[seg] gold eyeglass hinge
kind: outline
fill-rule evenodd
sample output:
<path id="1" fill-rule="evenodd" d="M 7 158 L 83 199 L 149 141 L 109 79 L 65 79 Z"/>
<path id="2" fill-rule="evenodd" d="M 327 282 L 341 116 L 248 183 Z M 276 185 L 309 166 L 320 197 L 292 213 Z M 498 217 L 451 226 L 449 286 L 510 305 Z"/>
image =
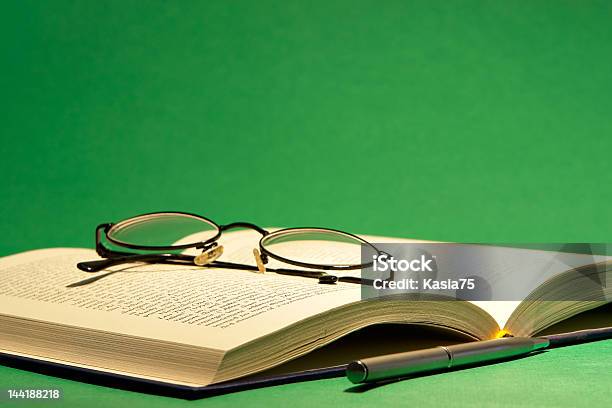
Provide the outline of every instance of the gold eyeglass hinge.
<path id="1" fill-rule="evenodd" d="M 194 258 L 194 264 L 198 266 L 203 266 L 208 264 L 212 262 L 221 256 L 223 252 L 223 246 L 219 245 L 220 246 L 213 246 L 213 247 L 203 251 L 202 253 Z"/>

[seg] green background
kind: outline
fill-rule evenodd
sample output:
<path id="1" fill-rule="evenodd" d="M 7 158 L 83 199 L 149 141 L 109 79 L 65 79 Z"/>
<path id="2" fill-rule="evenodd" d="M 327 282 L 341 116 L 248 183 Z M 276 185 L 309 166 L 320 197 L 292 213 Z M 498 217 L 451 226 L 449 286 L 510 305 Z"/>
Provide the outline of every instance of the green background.
<path id="1" fill-rule="evenodd" d="M 610 151 L 612 138 L 612 4 L 602 1 L 458 1 L 450 3 L 430 1 L 209 1 L 151 2 L 119 1 L 75 2 L 3 1 L 0 19 L 0 87 L 2 91 L 0 161 L 0 256 L 35 248 L 57 246 L 92 246 L 94 225 L 149 211 L 182 210 L 204 214 L 222 223 L 241 220 L 276 226 L 324 226 L 362 233 L 456 241 L 521 242 L 609 242 L 611 227 Z M 399 383 L 360 394 L 342 393 L 348 384 L 342 379 L 286 386 L 219 397 L 192 404 L 210 406 L 241 403 L 311 405 L 329 402 L 438 404 L 450 401 L 458 405 L 581 405 L 610 398 L 610 341 L 554 351 L 508 364 Z M 89 405 L 187 403 L 52 379 L 1 367 L 0 381 L 3 385 L 56 384 L 65 388 L 67 402 Z"/>

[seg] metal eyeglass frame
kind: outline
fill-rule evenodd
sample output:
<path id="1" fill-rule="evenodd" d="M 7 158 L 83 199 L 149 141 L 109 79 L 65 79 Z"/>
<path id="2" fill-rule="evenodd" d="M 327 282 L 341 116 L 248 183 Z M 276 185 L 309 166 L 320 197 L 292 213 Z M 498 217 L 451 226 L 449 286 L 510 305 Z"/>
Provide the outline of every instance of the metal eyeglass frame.
<path id="1" fill-rule="evenodd" d="M 377 255 L 382 253 L 371 243 L 353 234 L 338 230 L 325 228 L 307 227 L 299 227 L 287 228 L 271 232 L 249 222 L 235 222 L 224 225 L 220 225 L 205 217 L 195 214 L 184 212 L 165 211 L 144 214 L 126 219 L 116 223 L 104 223 L 97 226 L 95 231 L 96 253 L 106 259 L 80 262 L 76 266 L 81 270 L 87 272 L 98 272 L 111 266 L 133 262 L 186 264 L 210 267 L 256 271 L 262 273 L 268 271 L 284 275 L 298 276 L 318 279 L 321 284 L 334 284 L 338 282 L 346 282 L 367 285 L 373 284 L 368 280 L 356 277 L 331 275 L 323 271 L 341 271 L 363 269 L 371 266 L 372 262 L 353 265 L 326 265 L 312 264 L 285 258 L 271 252 L 263 244 L 264 240 L 293 231 L 304 230 L 327 232 L 344 235 L 372 248 Z M 217 228 L 216 235 L 204 241 L 186 244 L 163 246 L 135 245 L 113 239 L 109 234 L 112 228 L 140 217 L 160 215 L 165 214 L 193 217 L 209 224 Z M 243 228 L 255 230 L 263 236 L 259 241 L 259 250 L 253 250 L 257 266 L 215 260 L 222 254 L 222 247 L 216 244 L 223 232 L 235 228 Z M 318 271 L 310 271 L 279 268 L 266 268 L 269 257 L 285 263 L 311 269 L 318 269 Z M 107 241 L 116 246 L 134 250 L 148 251 L 156 253 L 138 254 L 117 251 L 107 248 L 102 241 L 102 233 Z M 195 256 L 191 255 L 167 253 L 167 251 L 174 251 L 189 248 L 202 249 L 202 254 Z"/>

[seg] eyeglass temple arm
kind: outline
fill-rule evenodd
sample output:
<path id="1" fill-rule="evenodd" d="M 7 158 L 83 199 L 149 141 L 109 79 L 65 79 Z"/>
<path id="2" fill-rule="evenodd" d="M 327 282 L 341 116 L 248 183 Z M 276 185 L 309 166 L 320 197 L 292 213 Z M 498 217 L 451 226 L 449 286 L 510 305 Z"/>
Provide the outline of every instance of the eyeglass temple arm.
<path id="1" fill-rule="evenodd" d="M 194 256 L 175 254 L 147 254 L 145 255 L 138 255 L 116 256 L 109 258 L 100 260 L 79 262 L 76 266 L 81 270 L 87 272 L 98 272 L 108 267 L 126 263 L 136 262 L 169 263 L 193 264 Z M 268 268 L 269 271 L 281 274 L 305 276 L 316 278 L 327 274 L 325 272 L 317 271 L 307 271 L 277 268 Z M 209 267 L 220 267 L 230 269 L 234 269 L 256 271 L 258 270 L 257 266 L 219 261 L 215 261 L 205 265 Z"/>
<path id="2" fill-rule="evenodd" d="M 80 262 L 76 266 L 81 270 L 87 272 L 97 272 L 111 266 L 132 262 L 177 263 L 184 264 L 193 262 L 193 256 L 169 254 L 150 254 L 146 255 L 133 255 L 110 258 L 101 260 Z M 343 282 L 370 285 L 372 284 L 365 279 L 354 277 L 342 277 L 338 278 L 321 271 L 313 271 L 297 270 L 282 268 L 269 268 L 268 271 L 283 275 L 296 276 L 312 278 L 330 278 L 328 282 L 321 283 L 335 283 L 336 281 Z M 258 270 L 257 266 L 219 261 L 215 261 L 207 265 L 209 267 L 220 267 L 228 269 L 232 269 L 256 271 Z"/>
<path id="3" fill-rule="evenodd" d="M 188 263 L 193 264 L 193 256 L 169 254 L 145 254 L 141 255 L 136 255 L 114 256 L 113 257 L 100 260 L 88 261 L 77 263 L 77 268 L 85 272 L 97 272 L 109 267 L 126 263 L 137 262 L 161 262 L 178 261 L 181 263 Z"/>

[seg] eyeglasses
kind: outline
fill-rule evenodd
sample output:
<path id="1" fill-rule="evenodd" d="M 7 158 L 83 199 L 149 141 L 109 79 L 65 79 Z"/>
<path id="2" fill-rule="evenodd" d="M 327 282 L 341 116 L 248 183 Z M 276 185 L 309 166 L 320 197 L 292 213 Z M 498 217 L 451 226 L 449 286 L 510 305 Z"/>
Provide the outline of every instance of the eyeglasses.
<path id="1" fill-rule="evenodd" d="M 77 267 L 84 272 L 97 272 L 112 266 L 133 262 L 182 264 L 252 271 L 260 273 L 273 272 L 279 274 L 315 278 L 322 284 L 332 284 L 339 282 L 370 284 L 360 277 L 331 275 L 324 271 L 345 271 L 363 269 L 371 266 L 373 262 L 361 263 L 362 248 L 375 255 L 382 254 L 374 245 L 355 235 L 338 230 L 323 228 L 288 228 L 271 232 L 249 222 L 237 222 L 221 225 L 203 216 L 181 212 L 157 212 L 140 215 L 115 223 L 106 223 L 98 225 L 95 232 L 96 252 L 105 259 L 78 263 Z M 257 247 L 252 250 L 256 266 L 218 260 L 223 253 L 223 246 L 217 242 L 224 232 L 237 228 L 250 229 L 262 234 Z M 309 269 L 301 270 L 278 268 L 265 268 L 271 258 L 283 263 Z M 183 252 L 190 247 L 202 252 L 197 255 L 188 255 Z"/>

